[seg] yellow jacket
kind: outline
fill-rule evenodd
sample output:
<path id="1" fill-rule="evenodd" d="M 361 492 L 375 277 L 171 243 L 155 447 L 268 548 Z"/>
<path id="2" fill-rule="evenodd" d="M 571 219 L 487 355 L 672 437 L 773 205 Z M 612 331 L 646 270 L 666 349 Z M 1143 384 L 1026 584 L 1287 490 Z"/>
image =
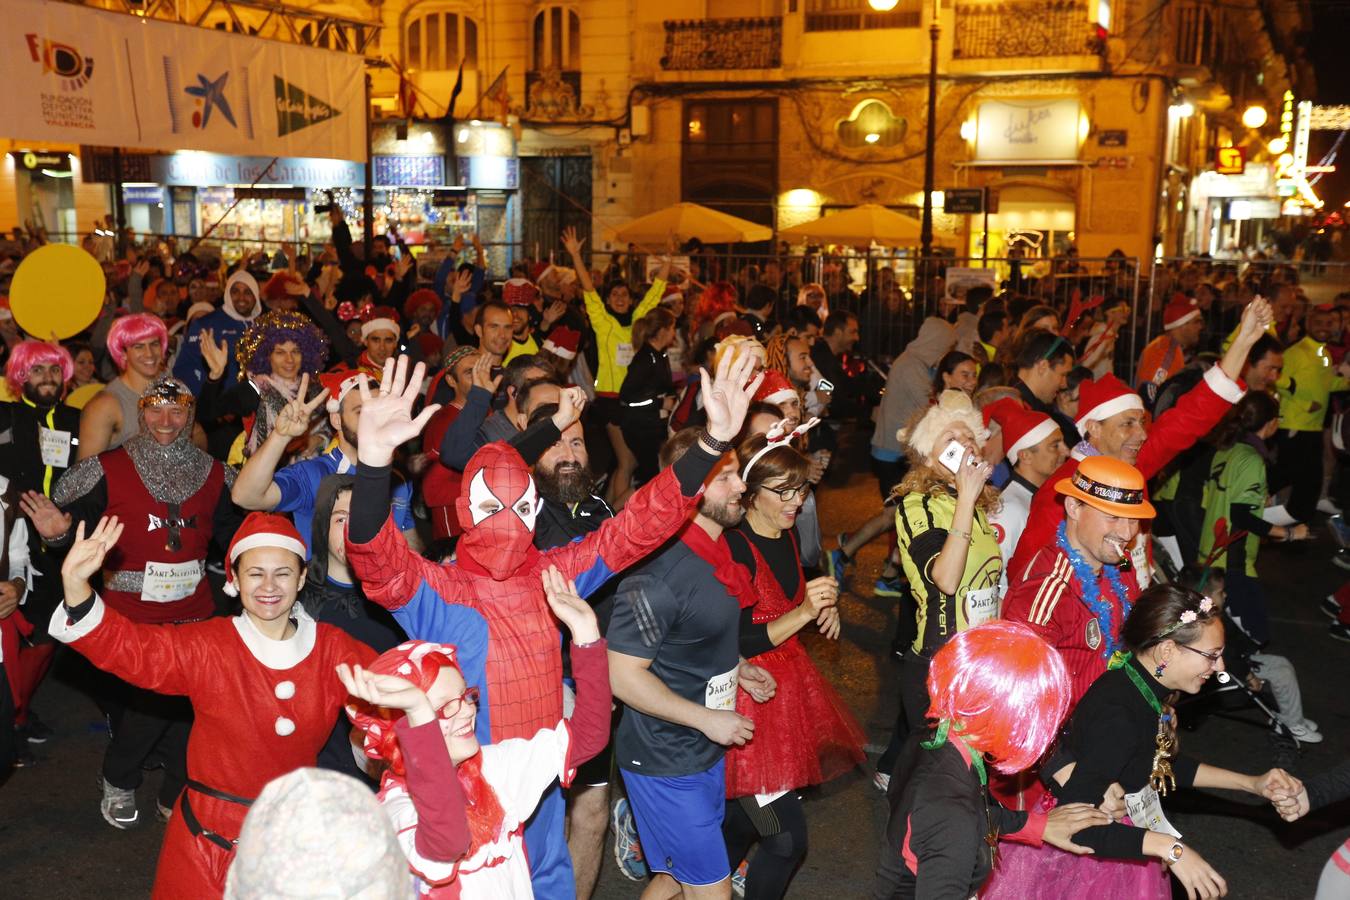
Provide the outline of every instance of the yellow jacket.
<path id="1" fill-rule="evenodd" d="M 591 328 L 596 337 L 598 360 L 595 384 L 595 390 L 601 394 L 617 394 L 621 386 L 634 353 L 631 341 L 631 325 L 622 325 L 605 306 L 598 294 L 593 291 L 584 291 L 583 297 Z M 658 305 L 665 291 L 666 281 L 656 278 L 633 312 L 631 322 L 635 323 Z"/>
<path id="2" fill-rule="evenodd" d="M 1331 393 L 1350 389 L 1350 381 L 1336 374 L 1325 345 L 1307 336 L 1285 350 L 1282 376 L 1276 384 L 1280 401 L 1280 428 L 1294 431 L 1320 431 L 1324 425 Z"/>

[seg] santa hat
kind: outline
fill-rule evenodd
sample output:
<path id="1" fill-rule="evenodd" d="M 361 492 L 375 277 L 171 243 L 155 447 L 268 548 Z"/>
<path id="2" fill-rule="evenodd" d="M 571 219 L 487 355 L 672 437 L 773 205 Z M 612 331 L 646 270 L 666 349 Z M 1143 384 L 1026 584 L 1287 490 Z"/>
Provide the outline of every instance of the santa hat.
<path id="1" fill-rule="evenodd" d="M 248 550 L 263 547 L 273 547 L 295 552 L 303 561 L 307 556 L 306 547 L 294 524 L 284 516 L 273 513 L 254 511 L 249 514 L 233 537 L 229 545 L 224 590 L 226 594 L 232 597 L 238 596 L 239 592 L 234 580 L 234 564 L 242 553 Z"/>
<path id="2" fill-rule="evenodd" d="M 683 301 L 684 297 L 683 291 L 680 286 L 668 283 L 663 293 L 661 300 L 662 303 L 678 299 Z"/>
<path id="3" fill-rule="evenodd" d="M 1164 309 L 1163 316 L 1164 330 L 1171 330 L 1200 317 L 1201 313 L 1194 299 L 1178 293 L 1172 299 Z"/>
<path id="4" fill-rule="evenodd" d="M 398 313 L 393 307 L 385 305 L 367 307 L 362 312 L 361 338 L 363 342 L 372 332 L 383 330 L 392 331 L 397 337 L 401 332 Z"/>
<path id="5" fill-rule="evenodd" d="M 763 372 L 763 379 L 753 398 L 754 402 L 762 402 L 775 405 L 782 403 L 796 396 L 796 392 L 785 375 L 776 370 L 768 369 Z"/>
<path id="6" fill-rule="evenodd" d="M 982 411 L 986 426 L 992 421 L 997 422 L 1002 432 L 1004 453 L 1011 463 L 1015 463 L 1020 450 L 1034 447 L 1052 435 L 1059 428 L 1052 418 L 1046 414 L 1029 409 L 1016 398 L 1003 398 L 985 407 Z"/>
<path id="7" fill-rule="evenodd" d="M 1083 381 L 1080 385 L 1079 415 L 1075 424 L 1081 432 L 1087 423 L 1106 419 L 1119 413 L 1130 410 L 1145 410 L 1141 397 L 1113 374 L 1107 374 L 1094 381 Z"/>
<path id="8" fill-rule="evenodd" d="M 579 331 L 563 325 L 557 325 L 551 330 L 545 340 L 541 349 L 566 360 L 575 359 L 578 351 L 581 336 Z"/>
<path id="9" fill-rule="evenodd" d="M 415 291 L 408 297 L 403 306 L 404 315 L 411 320 L 415 318 L 416 311 L 423 306 L 429 305 L 440 311 L 441 299 L 433 290 L 423 288 Z"/>
<path id="10" fill-rule="evenodd" d="M 264 298 L 273 301 L 283 300 L 288 297 L 303 296 L 309 293 L 309 287 L 301 277 L 288 271 L 280 271 L 269 278 L 262 290 Z"/>
<path id="11" fill-rule="evenodd" d="M 342 401 L 348 393 L 359 386 L 361 372 L 339 371 L 337 372 L 328 372 L 320 374 L 319 378 L 321 385 L 329 391 L 329 397 L 326 404 L 327 412 L 334 413 L 339 412 Z"/>
<path id="12" fill-rule="evenodd" d="M 502 293 L 503 301 L 509 306 L 527 306 L 532 305 L 539 292 L 535 284 L 526 279 L 518 277 L 508 280 L 503 284 Z"/>
<path id="13" fill-rule="evenodd" d="M 428 331 L 422 331 L 416 335 L 415 341 L 420 349 L 424 358 L 429 358 L 433 356 L 439 356 L 443 348 L 443 341 L 439 336 L 432 332 Z"/>

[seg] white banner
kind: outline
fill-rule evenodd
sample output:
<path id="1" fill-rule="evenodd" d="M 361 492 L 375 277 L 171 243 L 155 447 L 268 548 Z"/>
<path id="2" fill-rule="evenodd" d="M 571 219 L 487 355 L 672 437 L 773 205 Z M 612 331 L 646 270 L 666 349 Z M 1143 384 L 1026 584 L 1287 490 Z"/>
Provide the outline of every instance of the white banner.
<path id="1" fill-rule="evenodd" d="M 1080 140 L 1080 107 L 1076 98 L 1038 101 L 983 101 L 977 111 L 976 161 L 1072 161 L 1078 159 Z"/>
<path id="2" fill-rule="evenodd" d="M 155 150 L 195 149 L 230 154 L 328 158 L 365 161 L 365 97 L 362 57 L 42 0 L 5 0 L 5 12 L 15 27 L 0 40 L 0 75 L 7 87 L 0 95 L 0 126 L 9 137 Z"/>

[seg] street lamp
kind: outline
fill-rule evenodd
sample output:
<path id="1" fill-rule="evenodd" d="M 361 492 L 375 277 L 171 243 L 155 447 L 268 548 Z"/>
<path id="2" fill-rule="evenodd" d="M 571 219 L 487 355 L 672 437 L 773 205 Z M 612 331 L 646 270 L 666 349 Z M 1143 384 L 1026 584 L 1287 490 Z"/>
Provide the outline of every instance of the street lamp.
<path id="1" fill-rule="evenodd" d="M 930 61 L 928 77 L 927 116 L 925 143 L 925 157 L 920 241 L 921 258 L 925 263 L 922 273 L 927 287 L 928 263 L 932 255 L 933 233 L 933 193 L 935 189 L 935 155 L 937 104 L 937 77 L 940 29 L 938 0 L 934 0 L 932 7 L 932 19 L 929 30 L 930 40 Z"/>
<path id="2" fill-rule="evenodd" d="M 1249 129 L 1259 129 L 1265 124 L 1268 118 L 1267 110 L 1263 106 L 1257 105 L 1252 105 L 1245 109 L 1242 115 L 1241 120 L 1244 126 Z"/>
<path id="3" fill-rule="evenodd" d="M 898 0 L 869 0 L 869 7 L 878 12 L 888 12 L 894 9 L 898 5 Z"/>

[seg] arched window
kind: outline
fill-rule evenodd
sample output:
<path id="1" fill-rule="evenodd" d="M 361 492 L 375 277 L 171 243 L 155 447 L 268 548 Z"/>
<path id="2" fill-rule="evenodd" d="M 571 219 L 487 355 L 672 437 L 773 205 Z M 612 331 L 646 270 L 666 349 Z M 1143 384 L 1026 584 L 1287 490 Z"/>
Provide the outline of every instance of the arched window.
<path id="1" fill-rule="evenodd" d="M 476 69 L 478 54 L 478 25 L 471 17 L 453 9 L 433 8 L 425 10 L 419 9 L 406 21 L 404 34 L 405 42 L 405 64 L 407 68 L 423 71 L 444 71 L 457 69 L 462 59 L 467 69 Z"/>
<path id="2" fill-rule="evenodd" d="M 580 18 L 577 12 L 569 7 L 561 5 L 550 5 L 543 8 L 534 16 L 532 34 L 532 71 L 539 72 L 551 69 L 565 71 L 578 70 L 580 66 Z"/>

